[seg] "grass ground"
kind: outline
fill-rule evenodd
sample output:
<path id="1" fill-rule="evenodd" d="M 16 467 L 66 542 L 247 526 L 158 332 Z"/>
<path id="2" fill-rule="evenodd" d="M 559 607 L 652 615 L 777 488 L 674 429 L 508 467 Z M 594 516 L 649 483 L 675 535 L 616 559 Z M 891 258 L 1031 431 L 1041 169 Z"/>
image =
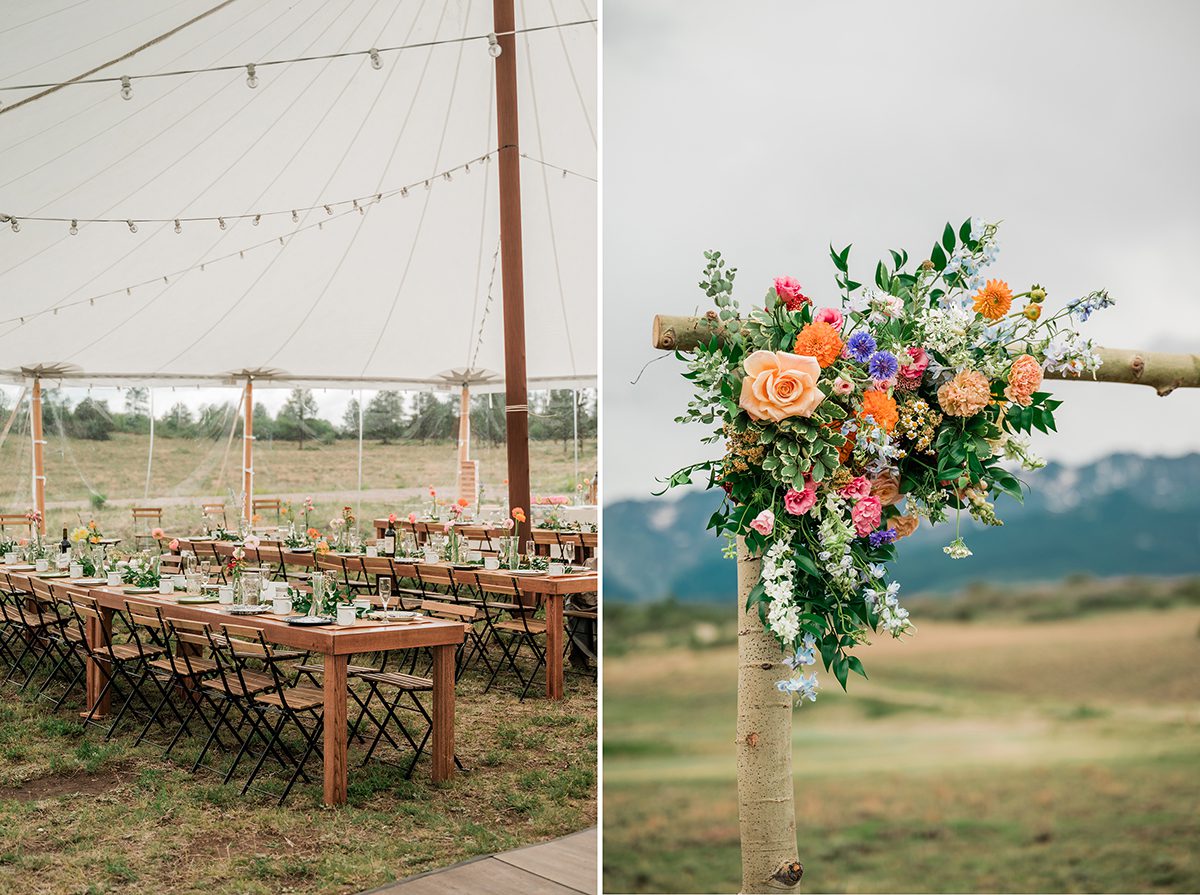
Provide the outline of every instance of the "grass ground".
<path id="1" fill-rule="evenodd" d="M 132 535 L 131 504 L 164 506 L 164 528 L 173 533 L 195 533 L 201 524 L 199 505 L 202 498 L 217 498 L 232 506 L 241 487 L 240 444 L 200 439 L 156 438 L 148 499 L 146 485 L 148 436 L 117 432 L 110 440 L 97 442 L 52 437 L 46 449 L 48 530 L 60 535 L 62 525 L 76 526 L 80 519 L 96 518 L 106 534 Z M 328 445 L 306 443 L 303 451 L 293 442 L 257 442 L 255 449 L 255 494 L 262 497 L 318 495 L 313 524 L 324 529 L 343 504 L 352 504 L 363 521 L 395 510 L 406 513 L 428 502 L 427 489 L 432 484 L 446 497 L 456 496 L 457 447 L 455 443 L 365 444 L 363 458 L 363 499 L 359 498 L 357 441 L 341 440 Z M 538 440 L 530 444 L 532 490 L 534 495 L 576 494 L 573 445 Z M 0 512 L 24 512 L 30 504 L 28 478 L 30 446 L 27 439 L 8 438 L 0 451 Z M 501 503 L 505 489 L 507 456 L 505 448 L 476 444 L 471 456 L 479 461 L 484 503 Z M 589 480 L 596 467 L 596 445 L 594 439 L 580 445 L 579 478 Z M 104 494 L 108 505 L 96 510 L 91 503 L 92 494 Z"/>
<path id="2" fill-rule="evenodd" d="M 0 708 L 0 893 L 193 893 L 259 895 L 282 893 L 353 893 L 474 856 L 560 836 L 595 824 L 596 689 L 587 679 L 569 678 L 567 699 L 554 704 L 537 697 L 520 704 L 512 693 L 483 694 L 479 682 L 470 678 L 459 684 L 456 752 L 469 771 L 440 786 L 431 783 L 427 758 L 408 782 L 397 767 L 375 763 L 359 769 L 351 751 L 349 805 L 337 810 L 321 808 L 319 783 L 295 789 L 283 809 L 275 805 L 283 780 L 266 780 L 262 791 L 239 797 L 240 784 L 223 786 L 214 774 L 191 775 L 185 770 L 199 746 L 191 744 L 168 763 L 157 746 L 133 747 L 130 734 L 106 743 L 95 729 L 83 734 L 78 717 L 65 710 L 55 713 L 37 695 L 18 696 L 7 686 Z"/>
<path id="3" fill-rule="evenodd" d="M 891 892 L 1007 891 L 1012 892 L 1200 891 L 1200 814 L 1200 608 L 1177 606 L 1156 611 L 1121 611 L 1057 621 L 1029 622 L 1000 614 L 975 622 L 921 621 L 916 639 L 874 644 L 863 653 L 870 680 L 854 679 L 847 695 L 829 677 L 817 702 L 795 713 L 794 763 L 800 856 L 806 867 L 804 891 Z M 740 876 L 733 742 L 737 676 L 731 626 L 709 620 L 682 634 L 678 625 L 631 635 L 623 654 L 605 656 L 604 884 L 606 892 L 737 892 Z"/>

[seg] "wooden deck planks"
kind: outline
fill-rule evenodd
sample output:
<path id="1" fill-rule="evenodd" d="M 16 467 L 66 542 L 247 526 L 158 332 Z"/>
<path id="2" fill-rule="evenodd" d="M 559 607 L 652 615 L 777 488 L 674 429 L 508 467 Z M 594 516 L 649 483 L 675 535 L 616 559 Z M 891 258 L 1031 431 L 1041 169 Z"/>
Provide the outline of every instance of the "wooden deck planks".
<path id="1" fill-rule="evenodd" d="M 468 892 L 487 892 L 493 895 L 594 895 L 598 890 L 597 858 L 598 840 L 596 827 L 556 840 L 470 861 L 410 878 L 374 890 L 364 895 L 447 895 Z"/>

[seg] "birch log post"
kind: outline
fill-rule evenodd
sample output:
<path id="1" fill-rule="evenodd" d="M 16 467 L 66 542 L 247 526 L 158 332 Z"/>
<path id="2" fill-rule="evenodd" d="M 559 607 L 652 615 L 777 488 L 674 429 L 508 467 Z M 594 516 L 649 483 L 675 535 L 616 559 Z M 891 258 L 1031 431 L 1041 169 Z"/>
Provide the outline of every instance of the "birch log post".
<path id="1" fill-rule="evenodd" d="M 742 892 L 755 893 L 797 890 L 804 870 L 798 860 L 792 774 L 792 696 L 777 689 L 774 682 L 786 676 L 779 644 L 764 628 L 755 608 L 747 612 L 747 598 L 761 576 L 762 559 L 751 555 L 741 537 L 737 544 L 738 613 L 738 712 L 736 733 L 739 819 L 742 866 Z"/>
<path id="2" fill-rule="evenodd" d="M 761 558 L 752 556 L 740 537 L 737 544 L 738 606 L 738 683 L 737 760 L 740 837 L 743 875 L 742 892 L 753 893 L 798 891 L 804 869 L 798 859 L 792 773 L 792 698 L 774 686 L 784 674 L 779 644 L 766 632 L 756 612 L 746 612 L 747 596 L 761 576 Z M 1103 362 L 1093 381 L 1147 385 L 1163 396 L 1180 387 L 1200 388 L 1200 355 L 1097 348 Z M 727 331 L 713 313 L 704 317 L 655 315 L 651 343 L 658 349 L 687 352 Z M 1047 374 L 1050 379 L 1075 379 L 1061 374 Z"/>

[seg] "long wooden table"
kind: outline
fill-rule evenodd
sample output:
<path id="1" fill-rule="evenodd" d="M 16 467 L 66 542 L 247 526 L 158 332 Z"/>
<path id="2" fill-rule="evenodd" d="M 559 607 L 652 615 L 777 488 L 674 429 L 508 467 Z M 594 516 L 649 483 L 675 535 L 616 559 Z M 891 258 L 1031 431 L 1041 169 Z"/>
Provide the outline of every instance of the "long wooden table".
<path id="1" fill-rule="evenodd" d="M 421 647 L 430 647 L 433 655 L 432 776 L 435 782 L 449 779 L 454 773 L 455 649 L 465 638 L 465 626 L 459 622 L 430 618 L 418 623 L 397 624 L 361 619 L 351 626 L 293 627 L 274 615 L 233 615 L 227 606 L 215 604 L 181 605 L 172 597 L 155 594 L 128 595 L 120 588 L 76 586 L 63 577 L 43 579 L 54 589 L 65 587 L 68 591 L 86 594 L 97 600 L 101 610 L 99 623 L 104 629 L 89 629 L 88 636 L 94 648 L 104 642 L 98 639 L 111 633 L 113 611 L 124 609 L 127 601 L 158 604 L 164 617 L 216 624 L 228 623 L 262 630 L 271 642 L 324 655 L 324 802 L 329 805 L 344 805 L 347 795 L 347 759 L 348 715 L 347 664 L 350 654 Z M 87 675 L 87 710 L 95 708 L 105 679 L 103 669 L 90 660 Z M 29 579 L 39 577 L 35 572 L 11 570 L 9 578 L 32 589 Z M 110 706 L 100 704 L 97 714 L 106 714 Z"/>

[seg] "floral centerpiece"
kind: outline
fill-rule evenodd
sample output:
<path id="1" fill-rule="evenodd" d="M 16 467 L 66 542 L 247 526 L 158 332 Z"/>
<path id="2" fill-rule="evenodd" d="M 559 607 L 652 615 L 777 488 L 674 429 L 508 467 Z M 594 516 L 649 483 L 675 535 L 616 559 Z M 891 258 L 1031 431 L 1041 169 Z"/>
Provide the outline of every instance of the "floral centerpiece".
<path id="1" fill-rule="evenodd" d="M 42 515 L 38 510 L 32 508 L 27 510 L 25 517 L 31 532 L 31 538 L 20 540 L 25 548 L 26 562 L 35 562 L 40 559 L 49 559 L 50 551 L 47 545 L 43 542 L 41 533 Z"/>
<path id="2" fill-rule="evenodd" d="M 115 568 L 120 572 L 122 580 L 125 584 L 139 588 L 157 588 L 160 580 L 159 562 L 157 557 L 150 557 L 142 555 L 118 560 Z"/>
<path id="3" fill-rule="evenodd" d="M 818 308 L 792 277 L 778 277 L 763 305 L 744 314 L 731 294 L 735 275 L 718 252 L 709 252 L 702 287 L 717 307 L 706 315 L 710 336 L 683 360 L 696 393 L 680 421 L 717 425 L 705 443 L 724 443 L 724 456 L 680 469 L 663 489 L 690 483 L 692 473 L 708 471 L 708 487 L 722 487 L 727 497 L 708 525 L 732 541 L 742 536 L 749 551 L 762 557 L 761 579 L 748 596 L 765 627 L 779 640 L 794 675 L 776 685 L 800 701 L 816 699 L 817 675 L 801 672 L 820 658 L 844 688 L 850 671 L 866 674 L 853 650 L 876 631 L 899 637 L 915 630 L 887 568 L 898 542 L 921 524 L 955 519 L 955 536 L 943 550 L 954 560 L 972 555 L 958 528 L 963 511 L 987 525 L 1000 525 L 992 502 L 1002 494 L 1022 500 L 1021 484 L 1009 467 L 1037 468 L 1045 464 L 1031 453 L 1026 434 L 1055 430 L 1053 411 L 1061 404 L 1041 388 L 1045 370 L 1081 376 L 1100 367 L 1093 345 L 1073 328 L 1114 301 L 1102 290 L 1072 301 L 1053 314 L 1045 312 L 1046 290 L 1037 284 L 1018 294 L 1005 282 L 982 274 L 997 257 L 997 226 L 972 219 L 956 228 L 948 224 L 926 260 L 910 268 L 908 253 L 896 251 L 875 266 L 874 285 L 867 288 L 850 277 L 849 248 L 830 250 L 841 298 Z"/>

